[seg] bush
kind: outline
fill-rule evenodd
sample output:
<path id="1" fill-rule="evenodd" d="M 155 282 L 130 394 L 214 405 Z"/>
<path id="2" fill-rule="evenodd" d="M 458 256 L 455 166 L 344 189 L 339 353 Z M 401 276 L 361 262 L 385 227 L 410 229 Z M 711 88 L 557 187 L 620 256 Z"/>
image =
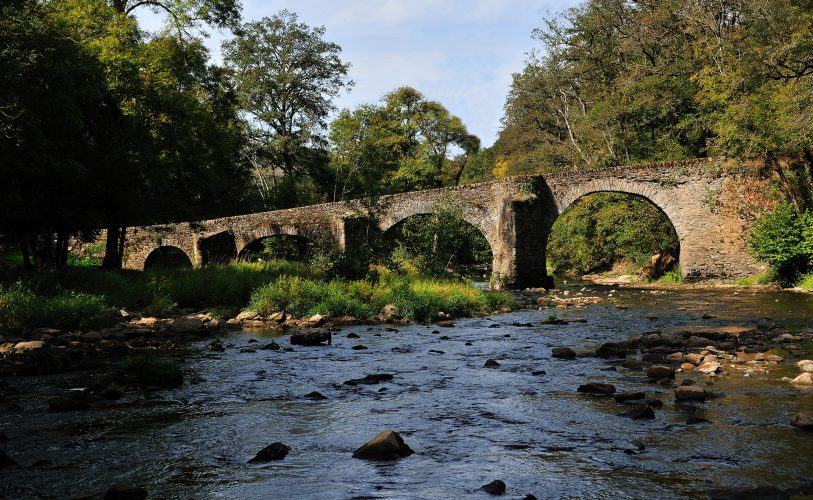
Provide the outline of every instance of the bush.
<path id="1" fill-rule="evenodd" d="M 813 214 L 806 212 L 800 216 L 788 202 L 781 202 L 770 211 L 766 212 L 754 223 L 748 242 L 748 246 L 754 257 L 761 261 L 769 264 L 776 270 L 777 278 L 782 286 L 794 284 L 809 267 L 813 258 Z"/>
<path id="2" fill-rule="evenodd" d="M 803 276 L 801 280 L 797 284 L 796 286 L 802 289 L 809 291 L 813 291 L 813 273 L 808 273 L 807 275 Z"/>

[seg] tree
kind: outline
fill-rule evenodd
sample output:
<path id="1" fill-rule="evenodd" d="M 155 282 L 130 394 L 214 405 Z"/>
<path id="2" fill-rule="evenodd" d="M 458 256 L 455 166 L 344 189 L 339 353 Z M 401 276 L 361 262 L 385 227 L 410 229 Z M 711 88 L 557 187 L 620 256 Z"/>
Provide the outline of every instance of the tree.
<path id="1" fill-rule="evenodd" d="M 188 34 L 187 30 L 202 23 L 221 28 L 235 28 L 239 25 L 241 6 L 239 0 L 110 0 L 111 7 L 118 13 L 125 15 L 131 15 L 136 11 L 144 8 L 167 14 L 171 25 L 182 34 Z"/>
<path id="2" fill-rule="evenodd" d="M 312 28 L 299 22 L 296 14 L 283 10 L 274 16 L 243 25 L 235 39 L 223 43 L 224 58 L 234 77 L 243 111 L 250 116 L 252 148 L 268 169 L 286 176 L 298 177 L 305 173 L 311 150 L 324 148 L 325 142 L 323 134 L 328 115 L 334 108 L 332 101 L 343 90 L 349 90 L 354 83 L 347 78 L 349 65 L 340 59 L 341 48 L 336 44 L 324 40 L 325 27 Z"/>
<path id="3" fill-rule="evenodd" d="M 402 87 L 385 95 L 380 105 L 365 104 L 352 111 L 343 110 L 331 125 L 330 133 L 331 157 L 330 168 L 334 176 L 334 199 L 339 200 L 347 197 L 376 196 L 381 194 L 459 184 L 467 159 L 479 150 L 479 138 L 468 133 L 462 121 L 437 102 L 428 100 L 418 91 L 410 87 Z"/>

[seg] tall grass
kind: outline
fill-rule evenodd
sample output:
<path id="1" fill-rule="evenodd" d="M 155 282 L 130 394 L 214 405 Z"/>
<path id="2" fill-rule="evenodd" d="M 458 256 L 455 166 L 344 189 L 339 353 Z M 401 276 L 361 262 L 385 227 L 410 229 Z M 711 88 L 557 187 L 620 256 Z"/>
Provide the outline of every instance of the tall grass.
<path id="1" fill-rule="evenodd" d="M 0 286 L 0 330 L 13 332 L 25 329 L 41 327 L 51 327 L 61 329 L 81 329 L 102 327 L 110 323 L 112 309 L 103 296 L 73 291 L 64 291 L 45 297 L 38 295 L 20 283 L 6 287 Z"/>
<path id="2" fill-rule="evenodd" d="M 796 286 L 802 289 L 809 291 L 813 291 L 813 273 L 808 273 L 802 277 Z"/>
<path id="3" fill-rule="evenodd" d="M 376 315 L 386 304 L 394 304 L 399 314 L 408 319 L 427 321 L 437 317 L 441 311 L 456 316 L 469 316 L 479 312 L 489 312 L 502 308 L 509 308 L 515 305 L 509 294 L 497 292 L 485 292 L 466 283 L 423 279 L 404 276 L 384 276 L 375 284 L 363 281 L 346 282 L 338 280 L 327 281 L 285 276 L 256 290 L 251 299 L 251 308 L 263 314 L 284 310 L 293 316 L 304 317 L 314 314 L 321 314 L 334 316 L 349 315 L 359 318 L 366 318 Z"/>
<path id="4" fill-rule="evenodd" d="M 676 266 L 675 268 L 670 271 L 666 273 L 657 280 L 657 283 L 664 284 L 678 284 L 683 283 L 683 275 L 680 266 Z"/>

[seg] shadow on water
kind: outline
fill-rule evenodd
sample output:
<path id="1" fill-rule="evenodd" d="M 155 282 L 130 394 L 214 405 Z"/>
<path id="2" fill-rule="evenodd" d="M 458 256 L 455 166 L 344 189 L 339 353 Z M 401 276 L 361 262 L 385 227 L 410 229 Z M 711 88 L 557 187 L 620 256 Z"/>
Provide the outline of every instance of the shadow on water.
<path id="1" fill-rule="evenodd" d="M 408 325 L 389 332 L 382 326 L 355 326 L 334 334 L 333 346 L 239 353 L 254 337 L 265 341 L 270 335 L 245 331 L 223 339 L 232 346 L 217 356 L 201 348 L 186 364 L 203 376 L 203 383 L 152 394 L 153 404 L 126 401 L 119 406 L 84 412 L 49 413 L 37 399 L 4 406 L 0 427 L 8 436 L 7 450 L 23 468 L 3 470 L 0 495 L 19 498 L 38 496 L 68 497 L 101 494 L 117 480 L 143 484 L 156 498 L 449 498 L 467 495 L 487 497 L 478 487 L 496 478 L 506 481 L 509 496 L 620 498 L 687 496 L 702 498 L 709 489 L 795 484 L 808 479 L 813 452 L 813 435 L 788 426 L 790 414 L 813 409 L 813 392 L 796 389 L 780 379 L 794 370 L 789 361 L 768 375 L 719 377 L 709 382 L 697 375 L 684 375 L 718 396 L 705 403 L 676 404 L 670 388 L 648 383 L 642 372 L 627 370 L 591 356 L 569 361 L 551 358 L 551 348 L 562 345 L 584 350 L 637 333 L 688 325 L 777 324 L 796 329 L 812 327 L 813 297 L 788 293 L 675 290 L 631 290 L 576 286 L 556 293 L 601 295 L 606 301 L 582 310 L 523 310 L 495 317 L 460 320 L 436 335 L 432 326 Z M 665 403 L 652 421 L 638 421 L 616 416 L 623 410 L 611 400 L 577 394 L 574 388 L 587 381 L 612 383 L 622 390 L 641 390 Z M 398 430 L 417 454 L 397 462 L 371 463 L 349 457 L 355 448 L 385 428 Z M 245 463 L 260 449 L 277 440 L 293 448 L 284 461 L 261 464 Z M 394 373 L 393 380 L 373 385 L 344 386 L 341 382 L 374 373 Z M 54 377 L 15 379 L 13 384 L 38 384 L 40 396 L 49 394 Z M 563 325 L 539 325 L 552 312 L 563 318 L 578 316 L 588 321 Z M 317 390 L 329 398 L 320 402 L 304 399 L 302 395 Z M 703 417 L 710 423 L 686 425 L 687 416 Z M 484 368 L 487 358 L 498 359 L 500 367 Z M 346 339 L 348 332 L 357 332 L 361 339 Z M 368 350 L 350 349 L 360 343 Z"/>

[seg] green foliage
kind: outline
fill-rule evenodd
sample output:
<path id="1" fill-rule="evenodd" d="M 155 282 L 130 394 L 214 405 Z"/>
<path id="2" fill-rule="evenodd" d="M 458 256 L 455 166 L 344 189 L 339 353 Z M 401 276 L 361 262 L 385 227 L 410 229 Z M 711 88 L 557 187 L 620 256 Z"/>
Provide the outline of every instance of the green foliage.
<path id="1" fill-rule="evenodd" d="M 428 100 L 418 91 L 410 87 L 401 87 L 384 96 L 380 105 L 364 104 L 352 111 L 344 109 L 330 126 L 330 169 L 334 178 L 332 195 L 334 201 L 352 198 L 459 184 L 465 172 L 468 158 L 479 150 L 479 139 L 469 134 L 462 121 L 437 102 Z"/>
<path id="2" fill-rule="evenodd" d="M 683 275 L 681 270 L 679 266 L 667 272 L 657 280 L 658 283 L 667 284 L 678 284 L 683 283 Z"/>
<path id="3" fill-rule="evenodd" d="M 802 277 L 796 285 L 798 287 L 805 290 L 809 291 L 813 291 L 813 273 L 808 273 Z"/>
<path id="4" fill-rule="evenodd" d="M 776 281 L 776 275 L 775 271 L 771 268 L 765 272 L 758 275 L 742 278 L 735 280 L 735 285 L 747 287 L 757 284 L 767 284 Z"/>
<path id="5" fill-rule="evenodd" d="M 317 313 L 334 316 L 350 315 L 360 318 L 367 318 L 376 314 L 387 304 L 395 305 L 399 314 L 404 317 L 425 322 L 437 317 L 440 311 L 457 316 L 467 316 L 477 313 L 515 306 L 509 295 L 498 292 L 485 292 L 465 283 L 431 280 L 416 279 L 389 273 L 376 284 L 362 281 L 350 282 L 334 280 L 328 282 L 297 277 L 283 277 L 256 290 L 251 299 L 251 308 L 265 314 L 283 310 L 295 316 L 304 317 Z"/>
<path id="6" fill-rule="evenodd" d="M 640 266 L 648 265 L 650 256 L 659 253 L 668 253 L 677 258 L 679 245 L 676 233 L 668 218 L 655 206 L 646 199 L 615 193 L 595 193 L 581 198 L 564 212 L 557 220 L 553 226 L 547 247 L 547 257 L 556 272 L 573 271 L 581 274 L 608 269 L 615 263 L 624 260 L 631 261 Z"/>
<path id="7" fill-rule="evenodd" d="M 793 284 L 800 276 L 813 262 L 813 214 L 808 211 L 799 216 L 789 202 L 781 202 L 770 211 L 766 212 L 753 224 L 751 234 L 748 241 L 748 248 L 756 258 L 771 265 L 777 271 L 777 277 L 782 284 Z"/>
<path id="8" fill-rule="evenodd" d="M 48 297 L 39 296 L 21 283 L 16 283 L 9 286 L 0 286 L 0 330 L 15 331 L 40 327 L 49 327 L 64 330 L 95 328 L 105 326 L 111 322 L 111 309 L 103 296 L 71 291 L 64 291 Z"/>
<path id="9" fill-rule="evenodd" d="M 393 245 L 392 260 L 404 267 L 405 261 L 408 267 L 413 264 L 419 274 L 429 277 L 443 277 L 450 278 L 468 275 L 478 268 L 489 268 L 491 263 L 491 250 L 490 245 L 478 228 L 464 220 L 462 210 L 453 200 L 446 200 L 436 206 L 433 213 L 411 217 L 392 230 L 391 240 Z"/>

